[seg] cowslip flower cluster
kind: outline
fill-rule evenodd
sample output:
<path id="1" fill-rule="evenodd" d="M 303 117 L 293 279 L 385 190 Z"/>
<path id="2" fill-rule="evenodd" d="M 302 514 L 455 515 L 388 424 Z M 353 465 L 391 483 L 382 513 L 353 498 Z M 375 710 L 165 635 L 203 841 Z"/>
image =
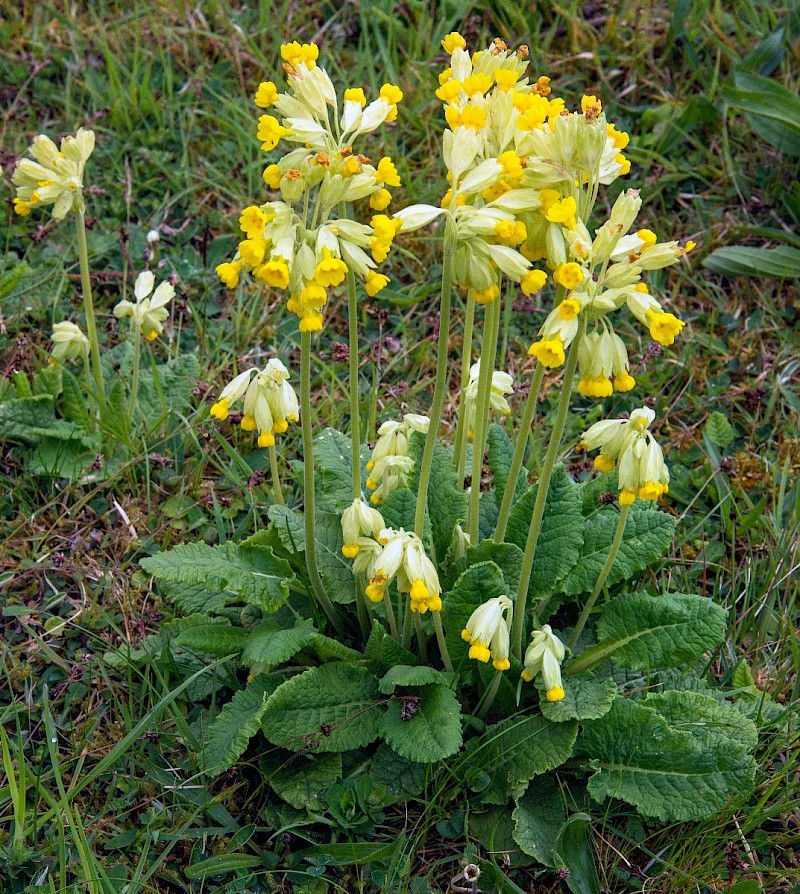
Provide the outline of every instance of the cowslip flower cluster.
<path id="1" fill-rule="evenodd" d="M 416 535 L 401 528 L 396 530 L 386 529 L 379 532 L 375 547 L 360 550 L 353 567 L 354 574 L 364 574 L 370 579 L 364 594 L 375 604 L 383 600 L 392 581 L 396 579 L 399 593 L 409 593 L 411 611 L 423 614 L 429 611 L 440 611 L 442 607 L 440 582 L 434 565 L 425 553 L 421 539 Z"/>
<path id="2" fill-rule="evenodd" d="M 369 476 L 366 482 L 367 488 L 373 492 L 370 499 L 374 506 L 380 505 L 390 493 L 407 485 L 414 463 L 408 452 L 408 442 L 411 431 L 427 434 L 429 422 L 428 417 L 416 414 L 404 414 L 402 422 L 389 420 L 383 423 L 378 430 L 378 438 L 366 467 Z"/>
<path id="3" fill-rule="evenodd" d="M 122 300 L 114 308 L 114 315 L 118 318 L 131 317 L 147 340 L 152 341 L 163 332 L 163 324 L 169 315 L 167 306 L 176 293 L 174 287 L 167 281 L 161 282 L 154 292 L 155 276 L 151 271 L 144 271 L 138 275 L 134 285 L 135 302 Z"/>
<path id="4" fill-rule="evenodd" d="M 61 363 L 68 360 L 85 359 L 89 348 L 89 341 L 78 325 L 70 321 L 64 321 L 54 324 L 51 337 L 54 344 L 51 353 L 52 362 Z"/>
<path id="5" fill-rule="evenodd" d="M 500 370 L 492 371 L 490 391 L 490 408 L 505 416 L 510 415 L 511 409 L 506 399 L 505 395 L 513 393 L 513 377 L 508 373 Z M 463 395 L 464 401 L 463 408 L 465 424 L 468 438 L 472 439 L 476 413 L 476 405 L 478 396 L 480 372 L 480 359 L 470 368 L 469 381 Z"/>
<path id="6" fill-rule="evenodd" d="M 293 388 L 289 383 L 290 373 L 278 358 L 269 360 L 264 370 L 252 368 L 240 373 L 221 392 L 218 401 L 211 407 L 210 414 L 221 422 L 227 419 L 232 404 L 244 396 L 243 415 L 240 425 L 244 431 L 259 431 L 258 447 L 271 447 L 275 445 L 275 435 L 286 433 L 290 422 L 299 422 L 299 401 Z"/>
<path id="7" fill-rule="evenodd" d="M 513 603 L 507 596 L 501 595 L 482 604 L 472 613 L 461 633 L 462 639 L 470 643 L 469 658 L 485 663 L 491 658 L 494 668 L 499 671 L 505 671 L 510 667 L 509 654 L 510 632 L 513 614 Z"/>
<path id="8" fill-rule="evenodd" d="M 621 505 L 632 505 L 637 497 L 643 500 L 655 500 L 668 491 L 669 471 L 664 461 L 662 449 L 648 429 L 655 418 L 655 413 L 647 407 L 632 412 L 629 419 L 599 421 L 591 426 L 582 436 L 581 444 L 586 450 L 601 450 L 594 462 L 595 469 L 602 472 L 609 472 L 617 465 L 620 491 L 619 499 Z"/>
<path id="9" fill-rule="evenodd" d="M 565 647 L 563 643 L 552 631 L 551 627 L 545 623 L 541 629 L 532 633 L 530 643 L 526 650 L 524 657 L 524 668 L 521 674 L 522 679 L 529 682 L 541 673 L 546 689 L 546 700 L 553 702 L 563 700 L 565 696 L 561 675 L 561 663 L 565 656 Z"/>
<path id="10" fill-rule="evenodd" d="M 16 196 L 13 203 L 15 212 L 22 216 L 29 215 L 34 207 L 52 205 L 52 215 L 55 220 L 62 220 L 70 211 L 83 212 L 83 176 L 85 165 L 95 147 L 95 134 L 90 130 L 81 127 L 75 135 L 62 138 L 60 148 L 48 137 L 42 134 L 35 137 L 29 150 L 34 160 L 23 158 L 17 163 L 11 179 L 16 187 Z"/>
<path id="11" fill-rule="evenodd" d="M 280 199 L 245 207 L 239 221 L 243 235 L 234 258 L 219 265 L 215 270 L 225 286 L 236 288 L 244 271 L 270 287 L 288 292 L 287 309 L 297 315 L 301 333 L 322 330 L 329 290 L 342 284 L 350 270 L 361 279 L 372 298 L 388 284 L 389 278 L 375 269 L 387 256 L 401 223 L 381 213 L 373 215 L 367 225 L 333 213 L 343 204 L 367 199 L 371 209 L 382 213 L 392 201 L 389 187 L 400 187 L 400 178 L 392 159 L 384 156 L 376 163 L 354 150 L 355 141 L 395 118 L 402 91 L 392 84 L 383 84 L 378 97 L 368 104 L 362 87 L 346 89 L 341 104 L 328 74 L 317 64 L 318 46 L 294 42 L 281 47 L 289 91 L 282 94 L 271 80 L 261 84 L 254 98 L 258 107 L 276 112 L 279 117 L 266 113 L 259 118 L 258 137 L 265 151 L 273 150 L 281 140 L 301 145 L 265 168 L 263 176 L 267 188 L 280 192 Z"/>
<path id="12" fill-rule="evenodd" d="M 376 540 L 380 537 L 380 532 L 386 528 L 385 522 L 380 512 L 358 497 L 343 513 L 341 521 L 344 543 L 341 551 L 346 558 L 355 558 L 361 550 L 365 536 L 370 535 Z M 369 543 L 366 548 L 371 548 Z"/>

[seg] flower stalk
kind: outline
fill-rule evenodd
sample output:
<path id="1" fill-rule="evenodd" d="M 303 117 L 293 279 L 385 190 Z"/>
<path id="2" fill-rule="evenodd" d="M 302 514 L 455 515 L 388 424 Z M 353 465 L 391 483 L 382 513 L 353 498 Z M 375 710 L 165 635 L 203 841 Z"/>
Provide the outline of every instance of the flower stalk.
<path id="1" fill-rule="evenodd" d="M 105 392 L 91 287 L 85 224 L 85 216 L 83 211 L 77 211 L 76 216 L 76 226 L 78 250 L 82 288 L 82 294 L 86 324 L 86 328 L 90 346 L 94 384 L 98 406 L 102 412 L 105 407 Z"/>

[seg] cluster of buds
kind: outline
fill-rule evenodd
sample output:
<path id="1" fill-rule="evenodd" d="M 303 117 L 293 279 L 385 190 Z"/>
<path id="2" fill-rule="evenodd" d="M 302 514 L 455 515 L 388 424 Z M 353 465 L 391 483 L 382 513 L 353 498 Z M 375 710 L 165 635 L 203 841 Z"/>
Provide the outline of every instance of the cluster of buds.
<path id="1" fill-rule="evenodd" d="M 414 463 L 409 454 L 409 437 L 411 432 L 427 433 L 429 422 L 428 417 L 416 414 L 404 414 L 402 422 L 386 421 L 378 428 L 378 437 L 370 459 L 366 466 L 369 476 L 366 482 L 367 488 L 373 492 L 370 499 L 374 506 L 380 505 L 390 493 L 407 485 Z"/>
<path id="2" fill-rule="evenodd" d="M 386 528 L 380 531 L 377 538 L 370 547 L 363 543 L 354 563 L 353 572 L 358 575 L 363 574 L 370 580 L 364 593 L 371 602 L 378 603 L 383 600 L 392 581 L 396 579 L 398 592 L 409 594 L 411 611 L 423 614 L 429 611 L 440 611 L 442 607 L 440 582 L 435 567 L 425 553 L 423 545 L 418 536 L 403 529 L 394 530 Z"/>
<path id="3" fill-rule="evenodd" d="M 552 702 L 559 701 L 565 698 L 561 675 L 561 663 L 565 656 L 565 647 L 563 643 L 552 631 L 551 627 L 545 623 L 541 629 L 532 633 L 530 643 L 524 655 L 524 668 L 521 674 L 522 679 L 529 682 L 541 673 L 546 689 L 546 698 Z"/>
<path id="4" fill-rule="evenodd" d="M 656 415 L 648 407 L 632 411 L 629 419 L 599 421 L 591 426 L 582 436 L 581 445 L 588 450 L 601 450 L 594 461 L 595 468 L 602 472 L 611 472 L 617 465 L 620 491 L 619 499 L 621 505 L 632 505 L 637 497 L 643 500 L 655 500 L 668 491 L 669 471 L 664 461 L 662 449 L 648 430 Z"/>
<path id="5" fill-rule="evenodd" d="M 80 128 L 75 135 L 62 138 L 60 148 L 48 137 L 42 134 L 35 137 L 30 148 L 34 160 L 22 159 L 17 163 L 12 178 L 17 191 L 13 206 L 16 213 L 23 216 L 28 215 L 35 206 L 53 205 L 52 215 L 55 220 L 62 220 L 70 211 L 83 212 L 83 175 L 85 165 L 95 147 L 95 136 L 92 130 Z"/>
<path id="6" fill-rule="evenodd" d="M 148 341 L 152 341 L 163 332 L 163 323 L 169 315 L 167 306 L 176 293 L 174 287 L 167 281 L 160 283 L 154 292 L 155 277 L 151 271 L 144 271 L 138 275 L 134 284 L 134 292 L 135 302 L 122 300 L 114 308 L 114 315 L 119 319 L 130 316 Z"/>
<path id="7" fill-rule="evenodd" d="M 297 422 L 299 418 L 299 405 L 297 396 L 289 381 L 290 373 L 280 360 L 271 358 L 263 371 L 253 367 L 235 377 L 222 391 L 217 402 L 211 408 L 210 414 L 221 422 L 228 418 L 231 405 L 244 396 L 243 415 L 240 425 L 244 431 L 259 431 L 258 447 L 272 447 L 275 443 L 275 434 L 283 434 L 288 430 L 289 422 Z"/>
<path id="8" fill-rule="evenodd" d="M 51 353 L 51 363 L 62 363 L 69 360 L 85 359 L 89 348 L 89 341 L 78 325 L 70 321 L 64 321 L 54 324 L 51 337 L 54 344 Z"/>
<path id="9" fill-rule="evenodd" d="M 392 199 L 388 188 L 401 185 L 397 170 L 390 157 L 382 157 L 374 166 L 369 158 L 354 151 L 355 140 L 397 117 L 397 105 L 403 94 L 395 85 L 384 84 L 377 98 L 368 104 L 362 88 L 347 89 L 341 104 L 328 74 L 317 64 L 318 46 L 293 42 L 280 48 L 290 91 L 281 94 L 273 82 L 262 82 L 254 98 L 257 105 L 280 115 L 262 114 L 257 133 L 265 152 L 274 149 L 280 140 L 302 144 L 263 170 L 266 187 L 280 191 L 280 199 L 245 208 L 239 220 L 244 237 L 234 258 L 217 266 L 216 272 L 228 288 L 237 287 L 243 270 L 272 288 L 288 291 L 287 309 L 298 316 L 300 332 L 321 331 L 329 289 L 341 285 L 350 270 L 363 280 L 368 295 L 375 296 L 390 280 L 375 269 L 387 256 L 401 222 L 376 213 L 367 225 L 332 213 L 344 204 L 367 199 L 371 210 L 384 211 Z"/>
<path id="10" fill-rule="evenodd" d="M 509 653 L 510 632 L 513 614 L 513 603 L 507 596 L 501 595 L 482 604 L 471 614 L 461 635 L 463 640 L 470 643 L 469 658 L 485 663 L 491 659 L 495 670 L 504 671 L 510 668 Z"/>
<path id="11" fill-rule="evenodd" d="M 464 423 L 466 428 L 468 438 L 472 440 L 476 413 L 476 405 L 478 396 L 480 372 L 480 359 L 470 368 L 469 381 L 464 391 L 463 400 Z M 513 393 L 513 378 L 509 373 L 502 371 L 492 371 L 490 394 L 490 407 L 504 416 L 510 415 L 511 409 L 506 399 L 505 395 Z"/>

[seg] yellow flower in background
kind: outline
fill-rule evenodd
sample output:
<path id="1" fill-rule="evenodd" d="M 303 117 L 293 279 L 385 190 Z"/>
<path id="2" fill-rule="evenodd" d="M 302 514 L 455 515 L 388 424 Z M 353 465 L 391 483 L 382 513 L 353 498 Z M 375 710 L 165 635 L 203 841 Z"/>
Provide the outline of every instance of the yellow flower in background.
<path id="1" fill-rule="evenodd" d="M 133 319 L 146 339 L 152 341 L 163 332 L 163 322 L 170 316 L 167 306 L 174 296 L 175 292 L 174 287 L 168 282 L 163 282 L 153 291 L 156 276 L 150 271 L 143 271 L 137 278 L 134 285 L 135 302 L 124 300 L 119 302 L 114 308 L 114 315 L 119 319 L 129 316 Z"/>
<path id="2" fill-rule="evenodd" d="M 441 41 L 441 45 L 446 54 L 452 54 L 457 48 L 462 50 L 466 48 L 466 42 L 462 35 L 457 32 L 451 32 Z"/>
<path id="3" fill-rule="evenodd" d="M 276 102 L 278 98 L 278 92 L 276 86 L 273 82 L 270 81 L 261 83 L 254 97 L 255 104 L 261 108 L 267 108 Z"/>

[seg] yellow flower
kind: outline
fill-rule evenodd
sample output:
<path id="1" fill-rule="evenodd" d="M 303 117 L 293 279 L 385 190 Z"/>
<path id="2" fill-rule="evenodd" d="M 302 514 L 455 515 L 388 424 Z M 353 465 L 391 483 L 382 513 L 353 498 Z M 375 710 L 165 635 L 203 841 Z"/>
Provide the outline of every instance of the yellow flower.
<path id="1" fill-rule="evenodd" d="M 492 80 L 490 76 L 484 73 L 475 73 L 464 79 L 463 88 L 467 96 L 473 96 L 477 94 L 485 94 L 490 88 L 492 84 Z"/>
<path id="2" fill-rule="evenodd" d="M 574 198 L 570 196 L 554 202 L 550 204 L 545 213 L 547 220 L 553 223 L 562 223 L 570 229 L 573 229 L 576 225 L 576 220 L 577 204 Z"/>
<path id="3" fill-rule="evenodd" d="M 318 263 L 316 267 L 314 280 L 318 286 L 327 287 L 340 285 L 345 279 L 347 272 L 347 268 L 345 264 L 341 259 L 334 257 L 328 249 L 323 249 L 323 258 Z"/>
<path id="4" fill-rule="evenodd" d="M 257 133 L 257 138 L 262 141 L 261 149 L 268 151 L 274 148 L 283 136 L 288 135 L 291 131 L 281 125 L 275 117 L 268 115 L 264 115 L 259 118 L 259 125 Z"/>
<path id="5" fill-rule="evenodd" d="M 679 334 L 685 323 L 672 314 L 652 311 L 647 314 L 648 318 L 651 337 L 663 346 L 669 346 L 674 344 L 675 336 Z"/>
<path id="6" fill-rule="evenodd" d="M 439 74 L 438 79 L 440 85 L 444 85 L 447 81 L 451 80 L 453 76 L 452 72 L 452 68 L 448 67 Z"/>
<path id="7" fill-rule="evenodd" d="M 460 122 L 462 126 L 478 131 L 483 128 L 486 124 L 487 117 L 485 109 L 475 106 L 467 106 L 461 113 L 461 118 Z"/>
<path id="8" fill-rule="evenodd" d="M 366 98 L 362 88 L 349 88 L 344 91 L 344 101 L 349 102 L 358 102 L 363 109 L 366 105 Z"/>
<path id="9" fill-rule="evenodd" d="M 385 210 L 391 202 L 392 197 L 390 191 L 384 188 L 382 188 L 370 194 L 369 203 L 371 208 L 377 211 Z"/>
<path id="10" fill-rule="evenodd" d="M 522 177 L 523 171 L 521 160 L 514 151 L 507 151 L 500 154 L 497 159 L 498 163 L 502 166 L 505 175 L 515 180 Z"/>
<path id="11" fill-rule="evenodd" d="M 269 81 L 260 84 L 254 98 L 255 104 L 261 108 L 267 108 L 276 102 L 278 98 L 278 92 L 276 86 L 273 82 Z"/>
<path id="12" fill-rule="evenodd" d="M 553 279 L 556 284 L 562 285 L 569 289 L 574 288 L 582 282 L 584 278 L 584 274 L 582 268 L 576 262 L 570 262 L 558 266 L 553 273 Z"/>
<path id="13" fill-rule="evenodd" d="M 558 313 L 562 320 L 573 320 L 579 313 L 582 306 L 580 301 L 576 299 L 565 299 L 558 307 Z"/>
<path id="14" fill-rule="evenodd" d="M 657 243 L 657 237 L 655 233 L 648 229 L 640 229 L 636 234 L 637 237 L 643 241 L 645 249 Z"/>
<path id="15" fill-rule="evenodd" d="M 280 167 L 276 164 L 271 164 L 263 171 L 263 180 L 268 187 L 272 189 L 279 189 L 282 175 Z"/>
<path id="16" fill-rule="evenodd" d="M 315 68 L 317 59 L 319 54 L 319 47 L 315 44 L 303 44 L 296 41 L 281 46 L 281 56 L 290 66 L 295 67 L 303 63 L 310 70 Z"/>
<path id="17" fill-rule="evenodd" d="M 254 270 L 256 277 L 267 284 L 275 288 L 285 289 L 289 283 L 289 269 L 287 263 L 280 258 L 269 261 L 261 265 Z"/>
<path id="18" fill-rule="evenodd" d="M 494 72 L 494 78 L 499 90 L 502 92 L 506 92 L 511 89 L 518 80 L 519 76 L 517 72 L 509 69 L 499 68 Z"/>
<path id="19" fill-rule="evenodd" d="M 378 164 L 375 173 L 375 181 L 380 184 L 384 184 L 387 186 L 398 187 L 402 184 L 396 168 L 390 157 L 382 157 Z"/>
<path id="20" fill-rule="evenodd" d="M 397 105 L 402 99 L 404 94 L 397 86 L 386 83 L 381 88 L 379 94 L 379 98 L 383 100 L 391 106 L 390 111 L 385 120 L 389 122 L 396 120 L 397 116 Z"/>
<path id="21" fill-rule="evenodd" d="M 366 276 L 365 285 L 365 290 L 370 297 L 374 297 L 391 282 L 388 276 L 370 270 Z"/>
<path id="22" fill-rule="evenodd" d="M 463 87 L 462 82 L 454 80 L 450 80 L 441 86 L 436 90 L 435 94 L 438 99 L 447 104 L 453 103 L 458 97 Z"/>
<path id="23" fill-rule="evenodd" d="M 520 282 L 520 286 L 523 294 L 529 297 L 539 291 L 547 283 L 547 274 L 541 270 L 535 269 L 527 273 Z"/>
<path id="24" fill-rule="evenodd" d="M 239 252 L 240 256 L 246 265 L 251 268 L 258 266 L 264 259 L 267 247 L 267 241 L 262 238 L 254 238 L 239 242 Z"/>
<path id="25" fill-rule="evenodd" d="M 487 288 L 482 290 L 474 289 L 469 290 L 469 294 L 477 304 L 488 304 L 495 300 L 499 297 L 499 287 L 496 282 Z"/>
<path id="26" fill-rule="evenodd" d="M 238 285 L 240 273 L 242 268 L 242 263 L 238 261 L 236 262 L 225 262 L 220 264 L 215 268 L 215 272 L 226 287 L 233 289 Z"/>
<path id="27" fill-rule="evenodd" d="M 596 117 L 602 110 L 602 103 L 595 95 L 583 95 L 581 101 L 581 112 L 586 113 L 589 109 Z"/>
<path id="28" fill-rule="evenodd" d="M 607 137 L 612 140 L 614 147 L 621 150 L 626 148 L 630 140 L 629 134 L 617 130 L 614 124 L 607 124 Z"/>
<path id="29" fill-rule="evenodd" d="M 453 53 L 457 49 L 466 49 L 466 40 L 457 32 L 451 32 L 440 42 L 445 52 L 449 55 Z"/>
<path id="30" fill-rule="evenodd" d="M 544 366 L 550 368 L 554 368 L 562 365 L 565 361 L 564 345 L 560 338 L 556 337 L 551 339 L 543 338 L 538 342 L 532 344 L 527 353 L 534 358 Z"/>
<path id="31" fill-rule="evenodd" d="M 240 228 L 249 239 L 261 237 L 268 218 L 266 214 L 258 206 L 248 206 L 243 210 L 239 219 Z"/>

